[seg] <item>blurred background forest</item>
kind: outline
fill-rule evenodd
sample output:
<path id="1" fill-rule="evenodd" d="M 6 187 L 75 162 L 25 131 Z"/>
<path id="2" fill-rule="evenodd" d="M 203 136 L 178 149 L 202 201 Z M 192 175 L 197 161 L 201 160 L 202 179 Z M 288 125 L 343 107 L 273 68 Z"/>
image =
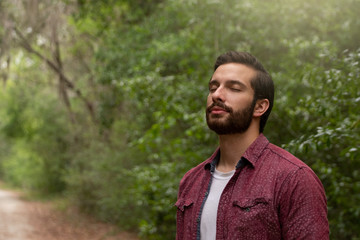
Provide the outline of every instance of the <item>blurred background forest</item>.
<path id="1" fill-rule="evenodd" d="M 313 168 L 322 181 L 327 193 L 331 239 L 360 239 L 360 50 L 360 0 L 354 0 L 98 0 L 0 0 L 0 178 L 7 183 L 49 196 L 64 196 L 76 207 L 102 220 L 139 233 L 145 239 L 174 239 L 175 225 L 175 203 L 179 181 L 186 171 L 207 158 L 215 149 L 218 137 L 207 129 L 204 117 L 208 81 L 212 74 L 212 67 L 217 55 L 229 50 L 249 51 L 259 59 L 272 75 L 276 85 L 276 100 L 265 133 L 270 141 L 289 150 Z"/>

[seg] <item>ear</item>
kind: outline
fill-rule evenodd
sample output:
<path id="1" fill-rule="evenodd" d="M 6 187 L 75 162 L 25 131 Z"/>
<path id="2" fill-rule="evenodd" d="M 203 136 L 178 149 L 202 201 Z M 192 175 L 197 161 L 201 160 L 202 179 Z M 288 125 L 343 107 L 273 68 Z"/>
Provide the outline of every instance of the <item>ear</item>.
<path id="1" fill-rule="evenodd" d="M 254 110 L 253 117 L 261 117 L 268 109 L 270 105 L 270 104 L 268 99 L 260 99 L 258 100 L 257 100 Z"/>

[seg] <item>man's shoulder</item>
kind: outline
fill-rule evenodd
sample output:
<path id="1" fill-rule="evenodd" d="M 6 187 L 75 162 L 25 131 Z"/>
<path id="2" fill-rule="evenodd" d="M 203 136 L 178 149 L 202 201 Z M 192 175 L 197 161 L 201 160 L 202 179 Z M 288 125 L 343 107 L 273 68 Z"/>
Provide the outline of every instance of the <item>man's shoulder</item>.
<path id="1" fill-rule="evenodd" d="M 286 150 L 268 141 L 268 139 L 262 134 L 260 134 L 257 139 L 253 142 L 245 152 L 244 157 L 252 164 L 256 167 L 258 165 L 264 165 L 270 167 L 270 165 L 273 167 L 277 167 L 278 170 L 292 170 L 307 167 L 305 163 Z"/>
<path id="2" fill-rule="evenodd" d="M 195 178 L 200 175 L 204 174 L 205 166 L 210 163 L 209 159 L 207 159 L 196 166 L 187 171 L 183 177 L 181 181 L 182 182 L 186 181 L 186 180 Z"/>
<path id="3" fill-rule="evenodd" d="M 271 161 L 276 162 L 284 167 L 294 169 L 305 168 L 303 167 L 308 168 L 310 167 L 304 162 L 294 155 L 286 150 L 274 144 L 270 143 L 269 143 L 265 149 L 268 153 L 268 155 L 271 160 Z"/>
<path id="4" fill-rule="evenodd" d="M 289 190 L 294 187 L 298 186 L 297 183 L 306 183 L 305 185 L 311 184 L 313 188 L 315 188 L 320 191 L 323 196 L 324 192 L 323 187 L 321 182 L 314 171 L 304 162 L 286 150 L 282 148 L 270 143 L 266 148 L 263 155 L 264 156 L 262 169 L 265 169 L 266 172 L 270 172 L 277 173 L 273 176 L 275 176 L 277 180 L 283 183 L 287 183 L 285 185 L 281 184 L 283 186 L 287 186 Z M 312 189 L 308 188 L 305 192 Z"/>
<path id="5" fill-rule="evenodd" d="M 186 199 L 190 198 L 198 193 L 203 187 L 201 183 L 202 183 L 207 174 L 206 174 L 209 170 L 206 169 L 206 165 L 210 163 L 208 158 L 207 160 L 199 164 L 191 169 L 187 172 L 185 174 L 181 180 L 180 182 L 178 196 L 179 199 Z"/>
<path id="6" fill-rule="evenodd" d="M 204 178 L 207 172 L 210 172 L 211 164 L 214 159 L 219 151 L 219 147 L 210 157 L 196 166 L 187 171 L 183 177 L 180 182 L 180 190 L 187 187 L 187 186 L 192 188 L 193 187 L 199 183 L 199 180 Z"/>
<path id="7" fill-rule="evenodd" d="M 212 153 L 213 154 L 204 161 L 200 163 L 196 166 L 192 168 L 184 175 L 183 179 L 186 178 L 188 178 L 192 176 L 197 175 L 204 172 L 205 168 L 210 167 L 210 165 L 217 156 L 219 152 L 219 147 Z"/>

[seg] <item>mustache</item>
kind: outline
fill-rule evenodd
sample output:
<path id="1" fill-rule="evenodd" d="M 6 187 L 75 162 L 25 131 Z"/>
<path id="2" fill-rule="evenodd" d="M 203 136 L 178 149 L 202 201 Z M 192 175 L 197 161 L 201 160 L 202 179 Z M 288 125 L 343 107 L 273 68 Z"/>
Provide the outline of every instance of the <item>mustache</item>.
<path id="1" fill-rule="evenodd" d="M 207 108 L 207 112 L 211 112 L 212 108 L 217 107 L 219 107 L 230 113 L 234 112 L 233 111 L 232 108 L 229 107 L 224 104 L 225 103 L 219 102 L 214 102 L 208 107 Z"/>

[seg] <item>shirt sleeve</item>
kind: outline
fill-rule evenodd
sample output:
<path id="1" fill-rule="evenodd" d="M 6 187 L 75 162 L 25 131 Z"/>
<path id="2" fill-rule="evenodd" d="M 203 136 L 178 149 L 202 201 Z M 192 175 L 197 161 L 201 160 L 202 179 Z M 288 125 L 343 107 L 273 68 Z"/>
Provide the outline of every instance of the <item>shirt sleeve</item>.
<path id="1" fill-rule="evenodd" d="M 329 239 L 329 227 L 327 217 L 327 203 L 324 189 L 319 179 L 311 169 L 305 168 L 300 168 L 288 176 L 287 180 L 283 184 L 279 204 L 279 217 L 281 225 L 283 239 L 317 239 L 315 240 Z"/>

